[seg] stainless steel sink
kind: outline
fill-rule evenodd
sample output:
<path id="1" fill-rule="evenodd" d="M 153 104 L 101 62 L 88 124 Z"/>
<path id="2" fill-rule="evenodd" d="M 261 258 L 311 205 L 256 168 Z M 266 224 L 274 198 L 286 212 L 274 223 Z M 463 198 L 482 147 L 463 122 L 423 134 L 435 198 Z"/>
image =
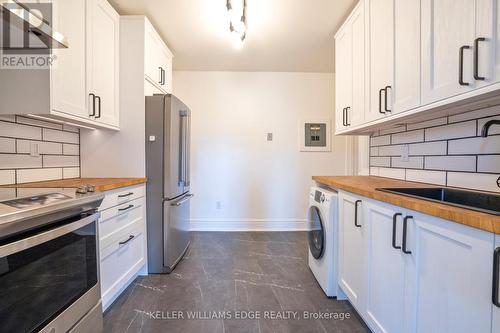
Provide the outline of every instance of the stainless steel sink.
<path id="1" fill-rule="evenodd" d="M 379 188 L 377 190 L 416 198 L 464 208 L 482 212 L 495 215 L 500 215 L 500 195 L 496 194 L 447 188 Z"/>

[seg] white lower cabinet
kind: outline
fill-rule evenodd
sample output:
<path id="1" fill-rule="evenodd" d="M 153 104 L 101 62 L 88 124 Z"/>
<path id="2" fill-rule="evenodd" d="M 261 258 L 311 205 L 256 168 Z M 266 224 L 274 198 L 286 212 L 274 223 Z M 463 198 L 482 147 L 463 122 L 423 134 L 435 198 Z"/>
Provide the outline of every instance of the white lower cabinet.
<path id="1" fill-rule="evenodd" d="M 146 219 L 145 208 L 144 185 L 140 185 L 107 192 L 100 209 L 101 217 L 99 221 L 99 234 L 100 278 L 103 309 L 106 310 L 121 293 L 146 266 Z"/>
<path id="2" fill-rule="evenodd" d="M 353 305 L 373 332 L 446 333 L 475 332 L 479 333 L 500 332 L 500 309 L 492 303 L 493 280 L 494 234 L 362 197 L 344 193 L 339 193 L 340 205 L 340 252 L 339 284 Z M 358 216 L 361 220 L 362 238 L 346 232 L 352 222 L 355 201 L 359 201 Z M 357 263 L 355 270 L 351 263 Z M 362 275 L 356 279 L 355 274 Z"/>
<path id="3" fill-rule="evenodd" d="M 363 278 L 365 274 L 365 230 L 366 226 L 362 214 L 362 208 L 363 202 L 356 196 L 340 192 L 339 197 L 339 263 L 340 270 L 339 279 L 340 287 L 347 296 L 352 304 L 357 308 L 360 313 L 364 308 L 365 284 Z"/>

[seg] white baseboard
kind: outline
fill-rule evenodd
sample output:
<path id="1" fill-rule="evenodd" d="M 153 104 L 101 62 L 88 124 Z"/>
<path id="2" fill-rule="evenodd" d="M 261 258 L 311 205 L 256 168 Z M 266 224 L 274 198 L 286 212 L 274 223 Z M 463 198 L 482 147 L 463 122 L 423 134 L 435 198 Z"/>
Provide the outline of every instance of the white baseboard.
<path id="1" fill-rule="evenodd" d="M 205 218 L 201 219 L 191 219 L 190 223 L 192 231 L 307 231 L 307 221 L 304 219 L 250 219 L 230 219 Z"/>

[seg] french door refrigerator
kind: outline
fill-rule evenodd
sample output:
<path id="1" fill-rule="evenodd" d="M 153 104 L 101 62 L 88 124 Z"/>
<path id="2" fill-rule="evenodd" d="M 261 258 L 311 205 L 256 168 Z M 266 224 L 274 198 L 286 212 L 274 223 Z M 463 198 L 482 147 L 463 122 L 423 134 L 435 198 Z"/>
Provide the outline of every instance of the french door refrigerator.
<path id="1" fill-rule="evenodd" d="M 190 194 L 190 122 L 191 112 L 185 104 L 172 94 L 150 96 L 146 97 L 146 137 L 147 219 L 148 259 L 148 273 L 170 273 L 186 252 L 190 242 L 189 226 L 190 212 L 190 198 L 194 195 Z"/>

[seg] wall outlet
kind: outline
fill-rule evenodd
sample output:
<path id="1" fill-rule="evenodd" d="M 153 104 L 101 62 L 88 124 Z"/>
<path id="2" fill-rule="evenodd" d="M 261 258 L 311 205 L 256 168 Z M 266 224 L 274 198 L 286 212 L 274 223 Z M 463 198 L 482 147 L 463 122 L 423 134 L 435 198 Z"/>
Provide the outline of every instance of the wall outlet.
<path id="1" fill-rule="evenodd" d="M 273 141 L 273 133 L 266 133 L 266 137 L 267 141 Z"/>
<path id="2" fill-rule="evenodd" d="M 409 145 L 407 144 L 406 143 L 403 147 L 401 157 L 402 161 L 406 162 L 409 161 Z"/>
<path id="3" fill-rule="evenodd" d="M 216 209 L 218 210 L 222 209 L 222 205 L 220 201 L 216 201 Z"/>

